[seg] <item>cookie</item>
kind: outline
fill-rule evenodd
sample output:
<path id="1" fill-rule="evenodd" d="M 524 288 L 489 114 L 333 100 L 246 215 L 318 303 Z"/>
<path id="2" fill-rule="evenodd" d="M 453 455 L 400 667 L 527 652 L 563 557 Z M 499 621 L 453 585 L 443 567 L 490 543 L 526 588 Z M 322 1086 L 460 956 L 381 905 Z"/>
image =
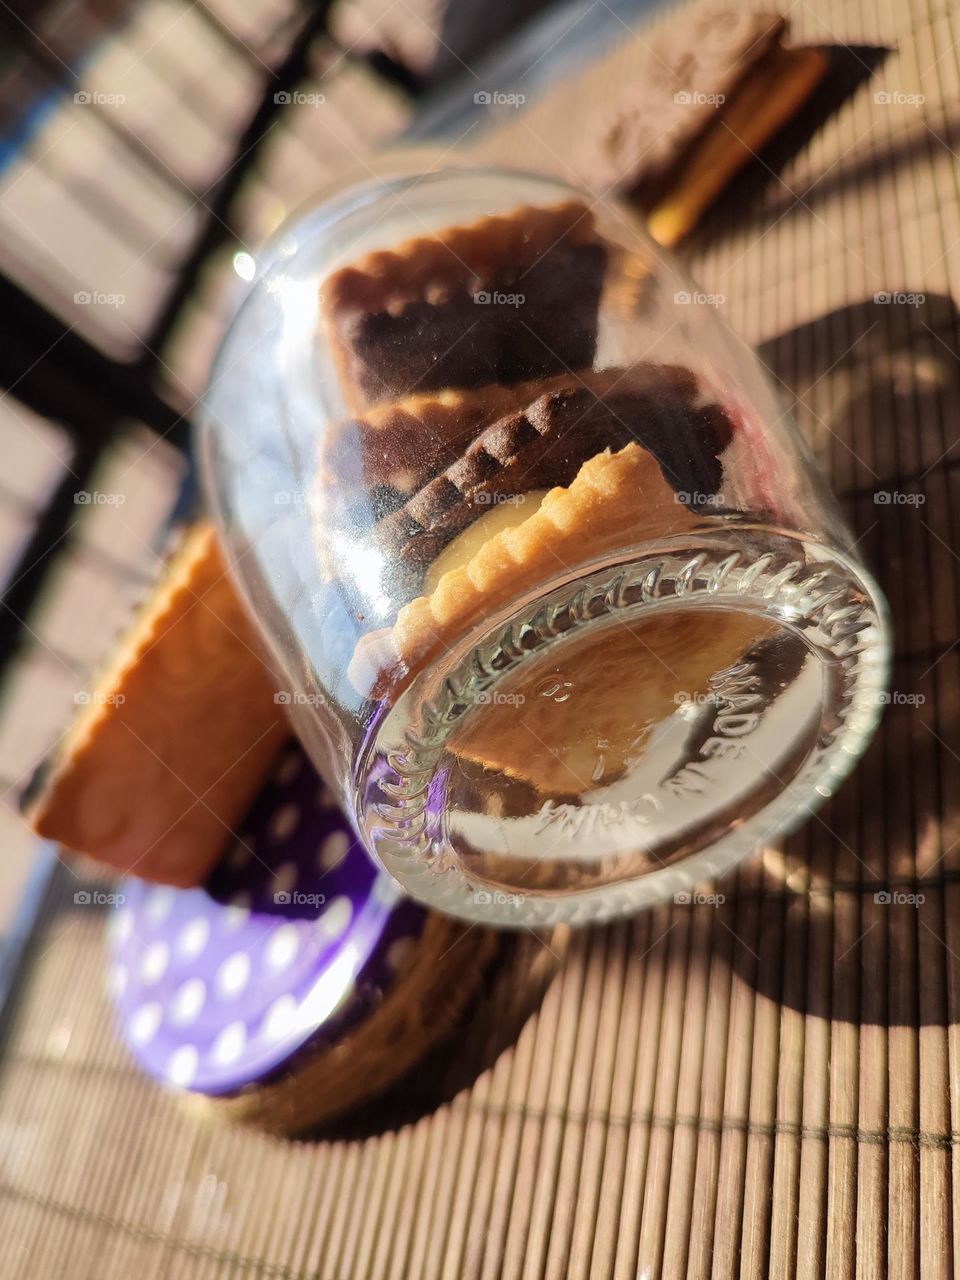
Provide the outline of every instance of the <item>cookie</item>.
<path id="1" fill-rule="evenodd" d="M 375 537 L 392 560 L 420 576 L 453 538 L 496 504 L 522 498 L 528 491 L 570 484 L 585 460 L 607 448 L 615 450 L 635 440 L 649 450 L 676 491 L 695 494 L 700 502 L 718 491 L 722 475 L 720 456 L 731 440 L 731 427 L 719 404 L 698 404 L 697 381 L 689 371 L 675 366 L 642 365 L 628 372 L 613 370 L 591 375 L 541 395 L 522 410 L 508 415 L 484 431 L 463 455 L 397 511 L 386 516 L 376 525 Z"/>
<path id="2" fill-rule="evenodd" d="M 290 730 L 278 705 L 256 633 L 227 574 L 227 567 L 214 530 L 205 524 L 191 532 L 109 668 L 27 799 L 27 815 L 37 833 L 121 871 L 172 885 L 187 886 L 200 883 L 234 832 Z"/>
<path id="3" fill-rule="evenodd" d="M 319 451 L 318 484 L 329 493 L 342 489 L 394 496 L 381 499 L 380 508 L 398 507 L 406 497 L 415 493 L 432 477 L 457 460 L 482 431 L 498 419 L 531 403 L 537 396 L 574 381 L 589 379 L 592 371 L 586 370 L 509 386 L 493 385 L 468 390 L 450 389 L 416 395 L 372 406 L 361 417 L 349 418 L 330 424 L 324 432 Z"/>
<path id="4" fill-rule="evenodd" d="M 733 178 L 797 112 L 822 79 L 829 65 L 826 55 L 818 49 L 775 49 L 752 71 L 717 124 L 692 149 L 678 166 L 673 189 L 650 208 L 648 223 L 652 236 L 665 246 L 675 245 L 688 234 Z"/>
<path id="5" fill-rule="evenodd" d="M 356 415 L 377 402 L 440 389 L 516 383 L 591 365 L 596 349 L 598 308 L 607 252 L 595 233 L 593 215 L 581 201 L 570 201 L 546 208 L 526 207 L 402 243 L 392 250 L 375 252 L 329 276 L 321 287 L 325 334 L 348 410 Z"/>
<path id="6" fill-rule="evenodd" d="M 617 782 L 633 764 L 641 762 L 651 733 L 677 712 L 685 699 L 696 704 L 709 696 L 711 677 L 736 663 L 747 650 L 771 633 L 772 625 L 748 613 L 699 607 L 613 624 L 567 647 L 559 657 L 547 659 L 517 681 L 498 690 L 501 698 L 485 708 L 483 716 L 470 719 L 449 742 L 450 752 L 530 783 L 547 796 L 579 797 Z M 560 702 L 548 694 L 563 683 L 566 693 Z M 567 691 L 564 672 L 571 675 Z"/>
<path id="7" fill-rule="evenodd" d="M 828 69 L 826 54 L 814 48 L 787 49 L 781 43 L 787 29 L 787 20 L 778 14 L 718 9 L 684 16 L 682 29 L 673 23 L 651 45 L 643 67 L 601 128 L 599 142 L 580 165 L 590 182 L 605 191 L 613 187 L 629 192 L 651 216 L 651 231 L 662 244 L 674 244 L 686 234 L 729 181 L 799 109 Z"/>
<path id="8" fill-rule="evenodd" d="M 495 935 L 448 921 L 403 898 L 391 880 L 376 869 L 299 746 L 290 745 L 241 825 L 242 833 L 203 888 L 176 890 L 130 879 L 112 923 L 110 984 L 128 1050 L 146 1073 L 176 1090 L 188 1108 L 210 1120 L 249 1122 L 278 1133 L 297 1133 L 324 1123 L 376 1094 L 404 1073 L 453 1026 L 481 984 L 495 949 Z"/>
<path id="9" fill-rule="evenodd" d="M 553 488 L 530 518 L 485 540 L 470 560 L 443 575 L 433 591 L 417 598 L 400 610 L 394 627 L 371 633 L 359 642 L 347 673 L 358 692 L 373 697 L 395 697 L 419 671 L 480 623 L 493 617 L 525 592 L 576 570 L 607 552 L 694 529 L 699 518 L 679 501 L 654 456 L 634 441 L 615 453 L 606 450 L 583 463 L 569 487 Z"/>

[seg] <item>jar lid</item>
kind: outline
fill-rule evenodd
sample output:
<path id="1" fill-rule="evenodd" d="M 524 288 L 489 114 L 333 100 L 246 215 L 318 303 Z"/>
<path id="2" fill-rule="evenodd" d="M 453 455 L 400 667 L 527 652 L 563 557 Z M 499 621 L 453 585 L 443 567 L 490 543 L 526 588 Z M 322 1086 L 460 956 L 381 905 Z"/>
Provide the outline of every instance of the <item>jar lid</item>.
<path id="1" fill-rule="evenodd" d="M 287 751 L 253 808 L 241 834 L 203 889 L 178 890 L 129 879 L 112 922 L 110 987 L 116 1001 L 125 1041 L 146 1072 L 169 1085 L 212 1095 L 227 1095 L 291 1069 L 299 1056 L 340 1038 L 377 1006 L 396 981 L 423 929 L 428 913 L 402 897 L 394 882 L 374 867 L 330 792 L 326 790 L 299 745 Z"/>

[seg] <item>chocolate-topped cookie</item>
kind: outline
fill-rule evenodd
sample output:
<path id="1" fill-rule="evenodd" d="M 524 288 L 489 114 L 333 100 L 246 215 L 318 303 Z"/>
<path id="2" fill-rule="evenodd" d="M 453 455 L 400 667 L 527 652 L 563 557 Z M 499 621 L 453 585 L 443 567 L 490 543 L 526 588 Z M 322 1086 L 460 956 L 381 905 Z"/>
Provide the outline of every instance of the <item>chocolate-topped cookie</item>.
<path id="1" fill-rule="evenodd" d="M 462 531 L 497 504 L 522 498 L 527 493 L 568 485 L 590 456 L 637 441 L 652 454 L 680 501 L 700 502 L 719 488 L 722 472 L 720 456 L 732 437 L 730 423 L 718 404 L 700 404 L 696 380 L 687 369 L 651 364 L 629 371 L 611 370 L 542 394 L 523 410 L 505 416 L 482 433 L 458 460 L 404 504 L 380 520 L 374 532 L 382 546 L 418 580 L 443 549 Z"/>
<path id="2" fill-rule="evenodd" d="M 621 98 L 615 102 L 575 165 L 589 183 L 604 192 L 614 187 L 627 191 L 648 214 L 649 231 L 661 244 L 673 245 L 689 232 L 740 169 L 749 164 L 804 103 L 823 78 L 830 64 L 820 48 L 783 46 L 788 20 L 775 12 L 756 13 L 730 8 L 710 8 L 680 15 L 646 46 L 646 58 Z"/>
<path id="3" fill-rule="evenodd" d="M 596 234 L 592 213 L 577 200 L 545 208 L 527 207 L 405 242 L 390 251 L 375 252 L 329 276 L 321 288 L 330 346 L 345 402 L 354 414 L 383 400 L 444 388 L 467 388 L 514 383 L 591 365 L 595 353 L 599 301 L 607 253 Z"/>
<path id="4" fill-rule="evenodd" d="M 696 137 L 716 121 L 718 113 L 749 73 L 778 45 L 788 23 L 780 14 L 719 9 L 697 12 L 685 21 L 683 30 L 669 27 L 651 47 L 642 76 L 634 80 L 603 126 L 593 165 L 597 178 L 610 182 L 629 182 L 640 201 L 649 208 L 664 191 L 675 164 Z"/>
<path id="5" fill-rule="evenodd" d="M 597 376 L 589 369 L 511 385 L 498 384 L 468 389 L 455 388 L 419 394 L 372 406 L 361 415 L 328 424 L 321 439 L 317 484 L 331 492 L 344 486 L 370 493 L 395 494 L 394 508 L 423 487 L 434 476 L 457 460 L 484 429 L 511 412 L 524 408 L 543 393 Z M 389 501 L 385 496 L 381 505 L 389 509 Z"/>

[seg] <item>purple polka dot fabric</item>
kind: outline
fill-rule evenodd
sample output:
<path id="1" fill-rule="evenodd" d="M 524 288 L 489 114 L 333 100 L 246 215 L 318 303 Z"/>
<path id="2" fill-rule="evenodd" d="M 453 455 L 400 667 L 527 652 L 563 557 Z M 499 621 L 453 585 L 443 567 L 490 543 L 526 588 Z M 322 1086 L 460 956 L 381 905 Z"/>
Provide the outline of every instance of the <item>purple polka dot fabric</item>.
<path id="1" fill-rule="evenodd" d="M 286 751 L 231 848 L 203 889 L 180 890 L 129 879 L 112 920 L 110 984 L 127 1044 L 146 1072 L 169 1084 L 212 1095 L 228 1095 L 293 1069 L 298 1058 L 338 1039 L 364 1018 L 398 979 L 423 928 L 427 913 L 401 895 L 392 881 L 377 870 L 298 744 Z"/>

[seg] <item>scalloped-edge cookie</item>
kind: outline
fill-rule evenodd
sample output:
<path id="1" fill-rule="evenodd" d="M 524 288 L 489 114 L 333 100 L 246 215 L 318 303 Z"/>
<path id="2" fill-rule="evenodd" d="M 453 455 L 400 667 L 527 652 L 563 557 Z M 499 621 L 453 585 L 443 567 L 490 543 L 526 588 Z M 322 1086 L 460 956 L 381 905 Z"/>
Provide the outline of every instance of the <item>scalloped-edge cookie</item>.
<path id="1" fill-rule="evenodd" d="M 570 485 L 548 491 L 537 511 L 520 524 L 500 532 L 483 544 L 468 563 L 443 574 L 433 592 L 412 601 L 401 609 L 393 627 L 369 634 L 359 642 L 349 668 L 349 678 L 359 693 L 376 698 L 397 696 L 419 670 L 462 638 L 471 628 L 532 588 L 592 562 L 605 552 L 691 530 L 699 518 L 679 502 L 652 454 L 634 442 L 615 453 L 606 450 L 585 462 Z"/>
<path id="2" fill-rule="evenodd" d="M 375 526 L 374 535 L 391 560 L 417 578 L 458 534 L 501 502 L 522 502 L 526 492 L 570 484 L 585 461 L 605 448 L 614 451 L 633 441 L 642 444 L 655 458 L 675 491 L 706 497 L 717 493 L 723 473 L 720 456 L 732 438 L 732 426 L 718 403 L 701 403 L 696 378 L 684 367 L 644 364 L 627 372 L 612 370 L 576 382 L 570 380 L 489 426 L 456 461 L 395 512 L 389 513 Z"/>
<path id="3" fill-rule="evenodd" d="M 455 461 L 486 427 L 505 415 L 525 407 L 541 394 L 597 376 L 590 369 L 509 385 L 496 384 L 472 389 L 447 389 L 413 395 L 371 406 L 361 416 L 346 418 L 326 427 L 319 450 L 318 484 L 325 489 L 344 485 L 369 492 L 381 489 L 393 491 L 398 502 L 418 491 L 427 481 Z"/>
<path id="4" fill-rule="evenodd" d="M 117 654 L 28 796 L 26 813 L 38 834 L 117 869 L 154 881 L 183 887 L 200 884 L 249 806 L 290 730 L 278 704 L 255 632 L 228 575 L 220 545 L 212 526 L 199 525 L 189 534 Z"/>
<path id="5" fill-rule="evenodd" d="M 390 250 L 372 252 L 329 276 L 321 286 L 325 332 L 348 411 L 355 414 L 380 401 L 432 390 L 515 383 L 591 365 L 596 347 L 599 302 L 607 254 L 595 231 L 593 215 L 583 202 L 572 200 L 545 207 L 527 206 L 407 241 Z"/>

